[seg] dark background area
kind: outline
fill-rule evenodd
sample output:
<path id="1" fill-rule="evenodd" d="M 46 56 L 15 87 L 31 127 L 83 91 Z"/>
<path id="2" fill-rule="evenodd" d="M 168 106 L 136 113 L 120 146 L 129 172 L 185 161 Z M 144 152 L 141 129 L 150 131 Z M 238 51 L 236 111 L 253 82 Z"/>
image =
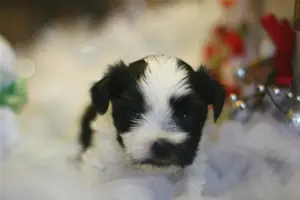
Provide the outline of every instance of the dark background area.
<path id="1" fill-rule="evenodd" d="M 118 9 L 121 9 L 123 4 L 123 0 L 2 0 L 0 3 L 0 33 L 10 41 L 14 46 L 31 40 L 37 35 L 40 29 L 49 23 L 56 20 L 60 21 L 64 23 L 69 23 L 81 17 L 87 18 L 98 23 L 103 22 L 108 17 L 110 13 Z"/>
<path id="2" fill-rule="evenodd" d="M 30 42 L 37 37 L 40 30 L 48 24 L 54 21 L 58 21 L 61 23 L 72 23 L 80 18 L 84 18 L 90 20 L 92 28 L 94 23 L 98 25 L 105 21 L 113 12 L 123 12 L 130 1 L 126 0 L 0 0 L 0 33 L 11 42 L 13 46 L 25 44 Z M 175 2 L 179 0 L 145 0 L 146 4 L 151 7 L 161 5 L 167 2 Z"/>

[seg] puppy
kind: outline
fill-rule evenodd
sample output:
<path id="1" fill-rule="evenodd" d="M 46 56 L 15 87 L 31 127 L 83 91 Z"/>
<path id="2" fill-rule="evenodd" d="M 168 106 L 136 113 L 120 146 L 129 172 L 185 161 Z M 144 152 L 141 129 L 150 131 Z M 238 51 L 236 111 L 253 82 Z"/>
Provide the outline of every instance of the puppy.
<path id="1" fill-rule="evenodd" d="M 91 146 L 93 133 L 91 124 L 97 115 L 105 115 L 111 101 L 112 109 L 111 113 L 116 133 L 116 139 L 131 163 L 133 165 L 163 168 L 177 167 L 184 168 L 192 164 L 196 156 L 199 143 L 201 139 L 203 127 L 207 119 L 208 110 L 208 106 L 213 105 L 214 119 L 216 121 L 220 115 L 224 104 L 225 96 L 225 90 L 218 82 L 210 77 L 203 66 L 196 70 L 182 60 L 175 57 L 170 57 L 162 55 L 152 55 L 126 65 L 122 60 L 110 66 L 104 77 L 93 85 L 90 91 L 92 103 L 87 109 L 82 119 L 81 130 L 79 138 L 83 153 Z"/>

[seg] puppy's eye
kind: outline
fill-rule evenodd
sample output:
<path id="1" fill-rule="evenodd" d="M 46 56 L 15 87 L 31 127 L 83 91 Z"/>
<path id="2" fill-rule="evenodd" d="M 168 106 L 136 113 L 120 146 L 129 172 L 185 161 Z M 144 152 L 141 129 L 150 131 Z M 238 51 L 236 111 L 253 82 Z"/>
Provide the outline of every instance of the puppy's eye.
<path id="1" fill-rule="evenodd" d="M 141 115 L 141 113 L 137 111 L 132 111 L 130 115 L 131 115 L 131 117 L 135 118 L 139 118 Z"/>
<path id="2" fill-rule="evenodd" d="M 191 116 L 187 113 L 183 113 L 182 116 L 183 119 L 186 120 L 190 121 L 191 120 Z"/>
<path id="3" fill-rule="evenodd" d="M 134 113 L 134 117 L 136 117 L 137 118 L 141 116 L 141 114 L 139 112 L 135 112 L 137 113 Z"/>

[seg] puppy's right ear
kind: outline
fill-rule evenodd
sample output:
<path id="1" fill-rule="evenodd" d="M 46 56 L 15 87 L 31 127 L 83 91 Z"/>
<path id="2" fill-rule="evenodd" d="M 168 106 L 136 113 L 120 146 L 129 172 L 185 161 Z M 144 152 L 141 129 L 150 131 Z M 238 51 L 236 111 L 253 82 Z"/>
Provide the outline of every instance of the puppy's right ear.
<path id="1" fill-rule="evenodd" d="M 110 65 L 107 73 L 105 73 L 104 77 L 93 85 L 90 90 L 92 104 L 97 112 L 102 115 L 106 113 L 108 109 L 110 100 L 112 100 L 118 98 L 130 83 L 132 79 L 131 78 L 128 69 L 126 65 L 123 61 L 121 61 L 111 66 Z"/>

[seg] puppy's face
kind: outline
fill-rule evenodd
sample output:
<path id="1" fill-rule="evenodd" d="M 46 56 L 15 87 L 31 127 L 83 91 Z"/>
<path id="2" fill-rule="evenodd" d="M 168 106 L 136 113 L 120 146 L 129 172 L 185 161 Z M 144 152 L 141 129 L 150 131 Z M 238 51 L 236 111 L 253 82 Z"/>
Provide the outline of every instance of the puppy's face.
<path id="1" fill-rule="evenodd" d="M 203 68 L 195 71 L 187 64 L 178 58 L 163 56 L 150 56 L 127 65 L 121 62 L 111 66 L 107 74 L 97 83 L 91 88 L 91 93 L 93 105 L 100 114 L 104 114 L 108 110 L 109 100 L 112 104 L 112 115 L 115 127 L 117 131 L 117 140 L 133 163 L 140 165 L 148 165 L 160 167 L 171 167 L 175 166 L 184 167 L 191 164 L 195 158 L 198 146 L 202 133 L 202 129 L 207 117 L 208 105 L 213 105 L 215 120 L 217 119 L 221 112 L 224 102 L 225 93 L 223 88 L 214 80 L 210 78 Z"/>

